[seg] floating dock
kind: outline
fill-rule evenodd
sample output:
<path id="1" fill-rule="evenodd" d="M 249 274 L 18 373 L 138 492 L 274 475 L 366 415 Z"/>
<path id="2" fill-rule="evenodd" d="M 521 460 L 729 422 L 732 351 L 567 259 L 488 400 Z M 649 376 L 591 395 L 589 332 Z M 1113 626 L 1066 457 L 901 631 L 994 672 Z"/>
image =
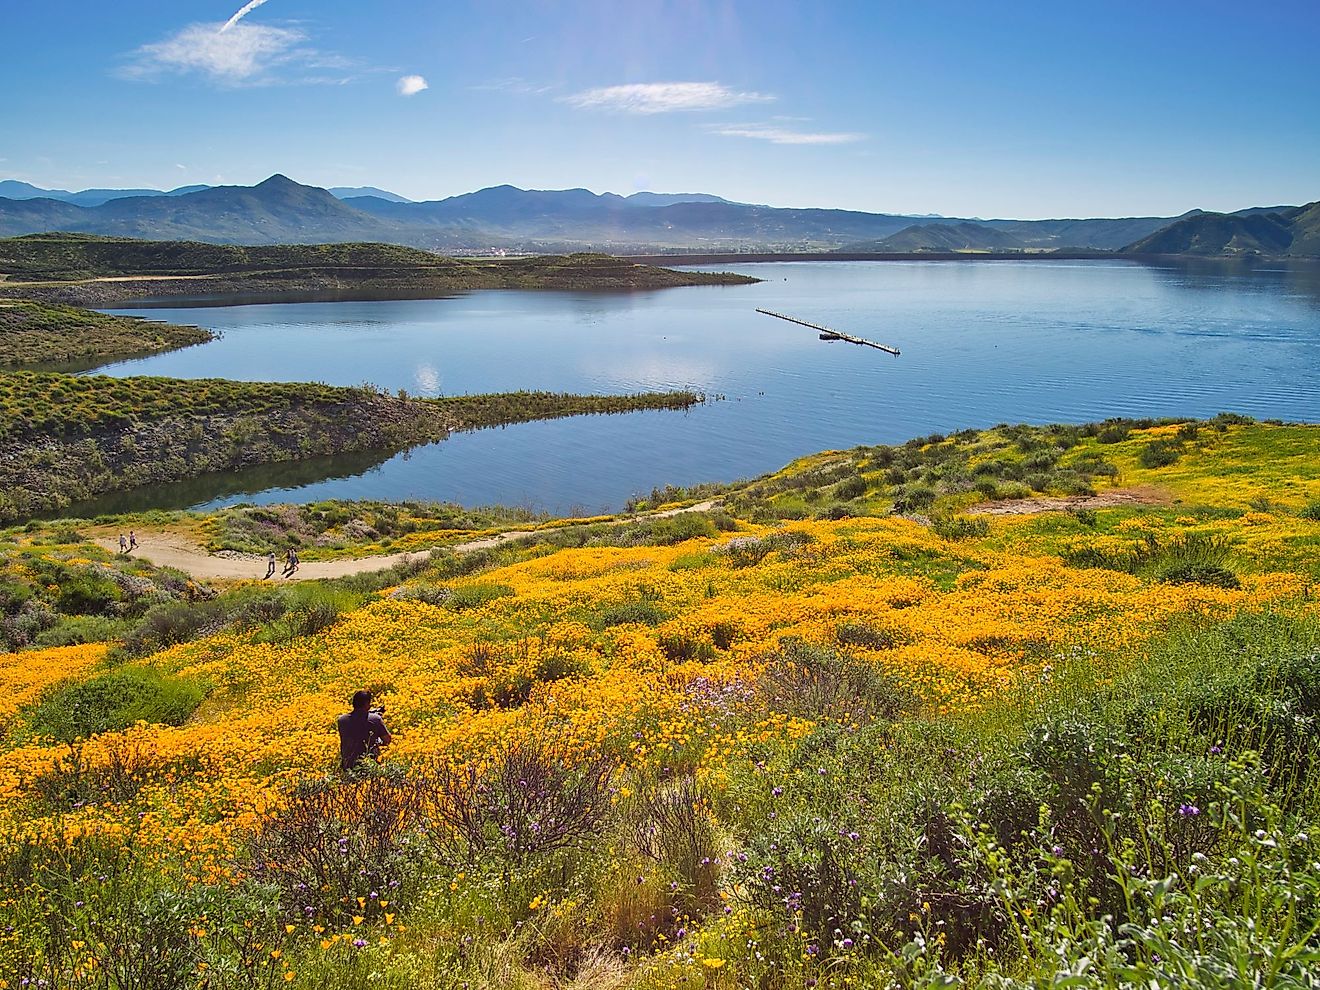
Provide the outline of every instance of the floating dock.
<path id="1" fill-rule="evenodd" d="M 898 348 L 886 345 L 842 332 L 807 321 L 757 307 L 756 312 L 810 328 L 818 331 L 819 339 L 830 342 L 837 341 L 842 341 L 878 349 L 898 357 L 901 353 Z"/>

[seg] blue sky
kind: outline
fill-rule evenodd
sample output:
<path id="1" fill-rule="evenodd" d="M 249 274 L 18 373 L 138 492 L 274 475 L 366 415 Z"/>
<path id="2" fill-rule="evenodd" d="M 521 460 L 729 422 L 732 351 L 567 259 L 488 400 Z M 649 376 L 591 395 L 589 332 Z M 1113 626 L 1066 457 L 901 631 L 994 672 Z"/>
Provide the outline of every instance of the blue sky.
<path id="1" fill-rule="evenodd" d="M 8 3 L 0 13 L 0 175 L 55 188 L 251 183 L 277 171 L 315 185 L 377 185 L 417 199 L 433 199 L 505 182 L 525 187 L 711 192 L 748 202 L 985 217 L 1141 215 L 1314 201 L 1320 190 L 1320 2 L 1292 2 L 841 2 L 406 2 L 399 0 L 256 0 L 236 22 L 243 0 Z"/>

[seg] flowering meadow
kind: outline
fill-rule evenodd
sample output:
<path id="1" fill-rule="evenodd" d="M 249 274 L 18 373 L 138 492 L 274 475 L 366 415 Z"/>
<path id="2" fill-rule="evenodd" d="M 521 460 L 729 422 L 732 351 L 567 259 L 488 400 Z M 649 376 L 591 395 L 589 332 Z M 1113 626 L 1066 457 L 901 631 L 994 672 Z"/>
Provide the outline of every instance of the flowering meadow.
<path id="1" fill-rule="evenodd" d="M 1121 436 L 1021 428 L 817 456 L 728 494 L 725 507 L 662 532 L 594 523 L 474 554 L 444 554 L 306 606 L 295 623 L 246 585 L 218 591 L 246 604 L 239 622 L 200 598 L 159 608 L 212 610 L 188 635 L 23 650 L 0 658 L 0 987 L 662 987 L 1316 985 L 1320 891 L 1316 754 L 1320 753 L 1319 430 L 1228 422 L 1130 425 Z M 394 736 L 381 764 L 341 775 L 333 721 L 360 687 L 372 689 Z M 1043 514 L 975 516 L 976 502 L 1002 496 L 1014 473 L 1043 475 L 1016 497 L 1140 488 L 1141 501 Z"/>

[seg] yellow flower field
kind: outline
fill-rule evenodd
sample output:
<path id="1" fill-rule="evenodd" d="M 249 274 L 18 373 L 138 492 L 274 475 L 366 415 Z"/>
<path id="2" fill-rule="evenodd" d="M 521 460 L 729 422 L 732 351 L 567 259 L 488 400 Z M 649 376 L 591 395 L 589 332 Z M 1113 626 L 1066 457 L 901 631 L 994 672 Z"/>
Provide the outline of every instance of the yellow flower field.
<path id="1" fill-rule="evenodd" d="M 1242 610 L 1293 607 L 1303 600 L 1307 581 L 1291 573 L 1246 576 L 1241 589 L 1155 584 L 1122 573 L 1066 567 L 1056 559 L 957 547 L 964 570 L 946 591 L 927 578 L 894 572 L 905 559 L 949 554 L 953 546 L 905 519 L 796 523 L 784 529 L 801 540 L 749 567 L 735 567 L 720 550 L 731 538 L 693 541 L 665 548 L 566 550 L 484 574 L 474 582 L 506 585 L 513 593 L 467 612 L 387 597 L 347 617 L 324 633 L 277 646 L 221 635 L 151 657 L 152 666 L 212 685 L 211 697 L 191 722 L 177 728 L 145 725 L 96 738 L 79 755 L 94 764 L 127 747 L 145 783 L 133 803 L 92 805 L 52 818 L 30 817 L 24 797 L 31 780 L 68 755 L 69 746 L 32 742 L 0 751 L 0 835 L 103 832 L 133 836 L 138 846 L 200 877 L 223 872 L 234 841 L 289 785 L 333 768 L 337 749 L 332 725 L 354 689 L 370 685 L 387 705 L 396 759 L 480 754 L 504 737 L 553 731 L 582 749 L 620 751 L 637 764 L 681 762 L 718 778 L 724 763 L 738 758 L 738 739 L 724 738 L 716 706 L 695 703 L 694 685 L 749 685 L 784 638 L 833 644 L 842 625 L 859 625 L 882 633 L 890 647 L 855 646 L 853 652 L 911 686 L 942 712 L 962 709 L 1031 678 L 1069 650 L 1105 651 L 1134 644 L 1180 617 L 1224 617 Z M 61 677 L 75 677 L 97 664 L 104 647 L 78 647 L 0 656 L 10 712 Z M 600 611 L 642 598 L 653 599 L 668 617 L 656 625 L 592 626 Z M 791 723 L 769 720 L 758 730 L 766 735 L 803 731 Z M 549 665 L 572 674 L 549 682 L 537 674 Z M 752 539 L 772 532 L 762 526 L 732 539 Z"/>
<path id="2" fill-rule="evenodd" d="M 587 844 L 558 847 L 562 859 L 486 859 L 451 844 L 462 818 L 427 834 L 446 866 L 401 896 L 374 887 L 368 856 L 360 875 L 286 888 L 236 921 L 191 904 L 174 924 L 196 964 L 187 987 L 247 986 L 231 967 L 248 967 L 269 985 L 319 986 L 332 973 L 421 973 L 434 943 L 448 946 L 418 986 L 449 986 L 436 974 L 461 964 L 467 981 L 506 949 L 520 961 L 477 984 L 515 987 L 530 970 L 600 972 L 617 986 L 854 985 L 868 928 L 849 932 L 809 905 L 814 885 L 844 882 L 812 871 L 821 853 L 873 864 L 902 852 L 903 822 L 884 842 L 867 836 L 872 810 L 889 798 L 879 790 L 854 807 L 849 793 L 870 785 L 868 762 L 887 760 L 896 728 L 773 692 L 813 690 L 812 675 L 785 674 L 794 656 L 842 658 L 843 694 L 882 687 L 935 736 L 957 724 L 977 743 L 896 752 L 889 789 L 959 759 L 944 813 L 954 816 L 1000 726 L 1069 691 L 1098 693 L 1136 673 L 1154 644 L 1247 622 L 1314 630 L 1320 611 L 1313 587 L 1320 523 L 1303 503 L 1317 492 L 1306 432 L 1235 427 L 1192 442 L 1171 470 L 1139 467 L 1143 445 L 1184 434 L 1165 426 L 1133 431 L 1104 453 L 1120 466 L 1109 484 L 1156 492 L 1147 503 L 1076 513 L 995 517 L 976 529 L 939 536 L 939 515 L 972 499 L 965 484 L 922 517 L 867 515 L 835 519 L 703 522 L 705 535 L 659 546 L 520 547 L 463 577 L 451 557 L 337 615 L 315 634 L 239 624 L 134 660 L 101 643 L 0 654 L 0 842 L 12 880 L 0 899 L 21 921 L 0 934 L 0 961 L 20 962 L 42 944 L 41 964 L 71 987 L 93 987 L 116 958 L 115 928 L 72 876 L 88 862 L 125 862 L 131 881 L 248 898 L 286 818 L 326 795 L 395 785 L 341 783 L 335 721 L 356 689 L 371 688 L 395 737 L 386 764 L 447 785 L 425 792 L 429 817 L 465 786 L 479 794 L 519 746 L 546 746 L 560 767 L 609 767 L 596 801 L 617 813 Z M 60 692 L 124 670 L 193 689 L 204 699 L 175 725 L 147 722 L 69 742 L 40 736 L 34 714 Z M 1137 811 L 1175 824 L 1199 815 L 1210 791 L 1182 763 L 1138 784 L 1171 790 Z M 1239 466 L 1270 446 L 1283 452 L 1245 496 L 1214 502 L 1226 489 L 1213 478 L 1217 456 Z M 32 540 L 12 575 L 41 574 L 55 556 L 67 575 L 114 576 L 111 567 Z M 341 821 L 327 811 L 301 847 L 313 865 L 350 849 Z M 858 454 L 810 457 L 782 476 L 824 471 L 829 486 Z M 1214 761 L 1228 730 L 1214 725 L 1178 738 L 1194 738 L 1195 760 Z M 1019 835 L 1045 813 L 1033 791 L 1006 811 Z M 98 869 L 96 904 L 126 904 L 138 895 Z M 923 923 L 931 898 L 914 879 L 915 899 L 884 924 Z M 651 848 L 657 822 L 686 823 L 686 845 Z M 24 849 L 71 874 L 24 875 Z M 772 488 L 767 502 L 811 504 L 796 484 Z M 560 944 L 594 954 L 569 964 L 554 956 Z M 71 919 L 48 937 L 32 926 L 45 917 Z M 781 824 L 778 808 L 792 796 L 798 815 Z M 979 456 L 1004 461 L 1004 443 L 990 435 L 991 451 Z M 835 746 L 865 754 L 853 771 Z M 873 876 L 870 899 L 894 888 Z M 780 883 L 776 869 L 805 871 Z"/>

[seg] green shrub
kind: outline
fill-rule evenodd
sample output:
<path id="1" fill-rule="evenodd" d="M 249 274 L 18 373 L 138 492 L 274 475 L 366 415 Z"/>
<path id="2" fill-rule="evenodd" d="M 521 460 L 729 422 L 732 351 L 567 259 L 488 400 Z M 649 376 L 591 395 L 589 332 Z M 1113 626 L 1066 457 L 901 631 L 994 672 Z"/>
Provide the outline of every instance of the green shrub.
<path id="1" fill-rule="evenodd" d="M 1069 513 L 1078 524 L 1089 528 L 1093 528 L 1097 525 L 1098 519 L 1097 512 L 1093 509 L 1081 507 L 1069 508 Z"/>
<path id="2" fill-rule="evenodd" d="M 1315 521 L 1320 521 L 1320 499 L 1311 499 L 1298 513 L 1300 518 Z"/>
<path id="3" fill-rule="evenodd" d="M 881 627 L 861 622 L 843 622 L 835 628 L 835 638 L 842 646 L 858 646 L 873 649 L 891 649 L 909 642 L 909 637 L 903 631 L 889 627 Z"/>
<path id="4" fill-rule="evenodd" d="M 1200 564 L 1180 564 L 1165 569 L 1158 577 L 1161 582 L 1175 584 L 1199 584 L 1216 586 L 1229 589 L 1236 589 L 1240 587 L 1240 581 L 1232 571 L 1220 566 Z"/>
<path id="5" fill-rule="evenodd" d="M 670 571 L 678 571 L 704 568 L 713 564 L 716 558 L 709 552 L 684 553 L 674 559 L 669 566 Z"/>
<path id="6" fill-rule="evenodd" d="M 497 583 L 480 583 L 460 586 L 453 589 L 453 593 L 444 606 L 453 611 L 466 611 L 481 607 L 502 597 L 514 595 L 514 590 L 509 586 Z"/>
<path id="7" fill-rule="evenodd" d="M 602 612 L 600 619 L 602 626 L 607 627 L 634 623 L 654 626 L 663 621 L 668 616 L 652 602 L 643 600 L 613 606 Z"/>
<path id="8" fill-rule="evenodd" d="M 944 539 L 957 540 L 986 536 L 989 531 L 989 524 L 986 518 L 982 516 L 955 516 L 951 517 L 937 517 L 932 520 L 932 527 L 935 533 Z"/>
<path id="9" fill-rule="evenodd" d="M 892 721 L 918 708 L 918 700 L 910 689 L 888 675 L 877 665 L 831 648 L 787 639 L 767 666 L 758 683 L 758 692 L 771 709 L 798 718 L 849 726 L 878 721 Z"/>
<path id="10" fill-rule="evenodd" d="M 866 493 L 868 487 L 865 479 L 859 475 L 855 475 L 839 483 L 834 490 L 834 497 L 840 501 L 849 501 L 860 497 Z"/>
<path id="11" fill-rule="evenodd" d="M 674 633 L 658 636 L 658 645 L 672 664 L 681 664 L 696 660 L 708 660 L 714 657 L 714 648 L 712 644 L 692 635 L 683 633 Z"/>
<path id="12" fill-rule="evenodd" d="M 77 683 L 60 686 L 46 696 L 25 717 L 31 735 L 51 737 L 65 742 L 102 732 L 123 730 L 139 721 L 172 725 L 182 724 L 198 706 L 207 693 L 205 686 L 183 678 L 165 674 L 149 667 L 125 667 Z"/>
<path id="13" fill-rule="evenodd" d="M 340 606 L 333 601 L 318 601 L 309 603 L 288 613 L 292 623 L 292 630 L 295 636 L 312 636 L 332 626 L 342 614 Z"/>
<path id="14" fill-rule="evenodd" d="M 1214 572 L 1224 569 L 1233 547 L 1232 540 L 1219 535 L 1192 533 L 1182 533 L 1164 542 L 1153 534 L 1147 534 L 1141 541 L 1112 549 L 1082 547 L 1064 551 L 1064 560 L 1072 566 L 1101 568 L 1136 574 L 1152 574 L 1158 576 L 1202 573 L 1214 579 Z"/>
<path id="15" fill-rule="evenodd" d="M 56 594 L 56 606 L 62 613 L 77 615 L 107 615 L 122 598 L 122 593 L 118 584 L 110 578 L 75 570 L 67 570 Z"/>
<path id="16" fill-rule="evenodd" d="M 901 513 L 913 512 L 929 506 L 934 502 L 937 496 L 935 489 L 929 486 L 920 484 L 910 484 L 899 490 L 894 502 L 894 511 Z"/>
<path id="17" fill-rule="evenodd" d="M 736 537 L 727 543 L 715 548 L 715 551 L 726 556 L 730 562 L 731 566 L 738 568 L 752 566 L 758 563 L 774 549 L 773 545 L 767 540 L 753 537 Z"/>
<path id="18" fill-rule="evenodd" d="M 445 606 L 453 596 L 453 590 L 447 586 L 434 584 L 427 582 L 419 582 L 400 590 L 395 596 L 400 599 L 420 601 L 435 606 Z"/>
<path id="19" fill-rule="evenodd" d="M 1151 442 L 1142 448 L 1138 456 L 1138 461 L 1142 467 L 1150 469 L 1168 466 L 1176 462 L 1181 456 L 1182 450 L 1181 445 L 1177 440 L 1158 439 Z"/>
<path id="20" fill-rule="evenodd" d="M 165 602 L 152 607 L 124 637 L 123 648 L 130 656 L 143 656 L 219 631 L 228 619 L 223 602 L 216 600 L 193 603 L 176 601 Z"/>
<path id="21" fill-rule="evenodd" d="M 32 644 L 39 648 L 46 648 L 113 641 L 123 635 L 127 621 L 101 616 L 73 616 L 64 619 L 54 626 L 39 633 Z"/>

